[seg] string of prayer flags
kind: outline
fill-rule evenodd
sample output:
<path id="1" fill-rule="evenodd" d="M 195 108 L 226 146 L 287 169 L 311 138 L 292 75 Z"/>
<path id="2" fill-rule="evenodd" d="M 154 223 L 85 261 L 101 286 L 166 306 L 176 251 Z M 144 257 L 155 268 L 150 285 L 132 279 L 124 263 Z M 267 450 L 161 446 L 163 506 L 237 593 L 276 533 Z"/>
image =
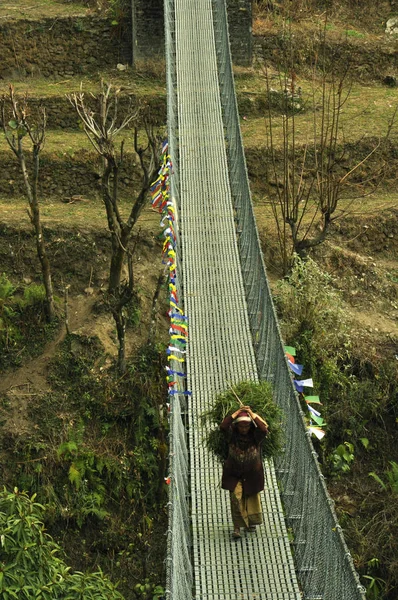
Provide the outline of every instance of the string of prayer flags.
<path id="1" fill-rule="evenodd" d="M 307 430 L 319 440 L 323 438 L 326 432 L 322 429 L 326 424 L 319 411 L 312 404 L 322 406 L 318 395 L 304 395 L 304 388 L 306 387 L 313 388 L 313 379 L 311 378 L 300 380 L 293 379 L 293 383 L 296 390 L 305 400 L 309 415 L 308 420 Z M 304 366 L 295 362 L 296 351 L 294 347 L 290 346 L 285 346 L 284 348 L 287 361 L 290 370 L 296 375 L 301 376 L 304 369 Z"/>
<path id="2" fill-rule="evenodd" d="M 190 396 L 191 392 L 185 389 L 184 383 L 186 376 L 185 372 L 176 369 L 185 362 L 186 344 L 188 333 L 188 319 L 184 314 L 179 302 L 179 296 L 177 286 L 177 237 L 174 229 L 175 213 L 173 202 L 170 196 L 170 175 L 172 171 L 172 162 L 168 150 L 168 142 L 164 141 L 162 147 L 162 159 L 157 178 L 150 188 L 152 200 L 152 206 L 161 213 L 160 225 L 163 229 L 163 235 L 164 239 L 162 251 L 162 261 L 168 271 L 169 309 L 167 313 L 170 319 L 170 342 L 166 351 L 168 360 L 172 367 L 166 367 L 168 392 L 170 398 L 177 395 Z M 181 391 L 180 387 L 184 387 Z"/>

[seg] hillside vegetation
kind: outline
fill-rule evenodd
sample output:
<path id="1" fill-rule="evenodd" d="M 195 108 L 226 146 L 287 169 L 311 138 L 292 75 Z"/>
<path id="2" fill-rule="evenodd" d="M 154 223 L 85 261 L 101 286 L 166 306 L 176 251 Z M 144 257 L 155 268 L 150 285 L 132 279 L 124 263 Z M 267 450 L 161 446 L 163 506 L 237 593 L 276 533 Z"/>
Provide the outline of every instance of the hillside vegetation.
<path id="1" fill-rule="evenodd" d="M 41 155 L 38 191 L 44 236 L 52 269 L 56 317 L 50 324 L 45 319 L 41 268 L 27 211 L 26 189 L 16 158 L 0 132 L 0 347 L 0 473 L 7 490 L 0 499 L 32 512 L 39 534 L 42 520 L 65 569 L 88 573 L 88 580 L 129 600 L 160 598 L 165 582 L 164 563 L 166 531 L 167 390 L 164 372 L 168 325 L 166 317 L 168 290 L 163 278 L 159 216 L 147 202 L 134 229 L 131 245 L 134 291 L 126 311 L 126 370 L 122 375 L 117 371 L 118 338 L 107 295 L 111 244 L 101 190 L 102 158 L 93 150 L 66 95 L 83 89 L 87 97 L 100 91 L 100 78 L 115 84 L 123 112 L 131 101 L 148 110 L 160 138 L 166 135 L 165 61 L 150 61 L 129 68 L 122 24 L 128 12 L 122 0 L 77 2 L 50 0 L 6 0 L 0 7 L 4 64 L 0 76 L 0 93 L 7 96 L 10 82 L 20 100 L 28 92 L 31 119 L 42 104 L 47 107 L 47 135 Z M 369 598 L 395 600 L 398 592 L 398 452 L 396 442 L 398 418 L 398 127 L 394 116 L 397 105 L 397 38 L 385 34 L 386 21 L 398 13 L 393 1 L 258 0 L 254 4 L 254 58 L 252 68 L 234 68 L 241 125 L 257 223 L 285 342 L 296 347 L 298 362 L 305 365 L 305 377 L 313 377 L 322 402 L 326 438 L 314 444 L 351 551 Z M 284 239 L 287 259 L 285 263 L 273 210 L 292 170 L 308 185 L 315 170 L 314 121 L 324 114 L 325 97 L 343 77 L 344 101 L 334 142 L 337 179 L 346 181 L 324 241 L 294 259 L 289 228 Z M 124 132 L 124 156 L 118 190 L 122 217 L 127 218 L 142 180 L 131 127 Z M 79 73 L 71 49 L 97 43 L 100 30 L 110 48 L 103 65 L 82 51 L 84 62 Z M 302 221 L 306 236 L 314 240 L 324 225 L 311 187 Z M 32 149 L 24 138 L 28 169 L 32 163 Z M 15 487 L 33 498 L 12 496 Z M 15 515 L 7 514 L 7 527 L 13 526 Z M 143 119 L 138 140 L 144 145 Z"/>

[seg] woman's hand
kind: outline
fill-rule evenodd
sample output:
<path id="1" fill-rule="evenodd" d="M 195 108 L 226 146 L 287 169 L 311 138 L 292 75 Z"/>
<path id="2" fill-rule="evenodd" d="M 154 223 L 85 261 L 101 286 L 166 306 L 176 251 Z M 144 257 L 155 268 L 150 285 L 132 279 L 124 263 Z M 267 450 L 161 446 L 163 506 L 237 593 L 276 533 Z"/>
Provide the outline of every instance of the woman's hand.
<path id="1" fill-rule="evenodd" d="M 250 407 L 247 407 L 246 409 L 249 415 L 253 421 L 257 418 L 257 414 L 252 411 Z"/>
<path id="2" fill-rule="evenodd" d="M 239 415 L 242 410 L 242 408 L 240 408 L 231 415 L 233 419 L 236 419 L 238 415 Z"/>
<path id="3" fill-rule="evenodd" d="M 250 414 L 251 411 L 250 406 L 242 406 L 231 415 L 234 420 L 243 410 L 243 412 L 247 412 Z"/>

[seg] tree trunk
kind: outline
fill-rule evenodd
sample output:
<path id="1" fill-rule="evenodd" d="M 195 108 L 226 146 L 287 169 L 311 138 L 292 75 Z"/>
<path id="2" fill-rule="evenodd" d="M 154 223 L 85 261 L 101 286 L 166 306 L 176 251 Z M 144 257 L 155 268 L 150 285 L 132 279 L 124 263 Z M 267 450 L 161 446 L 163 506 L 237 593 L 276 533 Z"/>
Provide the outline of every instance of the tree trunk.
<path id="1" fill-rule="evenodd" d="M 124 261 L 125 256 L 126 252 L 118 243 L 118 248 L 113 251 L 111 259 L 110 271 L 109 280 L 108 290 L 111 294 L 115 295 L 117 294 L 121 284 L 122 272 Z"/>
<path id="2" fill-rule="evenodd" d="M 23 151 L 20 143 L 19 152 L 19 159 L 29 203 L 30 211 L 28 211 L 30 220 L 34 228 L 35 234 L 37 253 L 41 264 L 41 268 L 46 297 L 46 318 L 48 322 L 51 322 L 55 315 L 53 291 L 50 264 L 46 253 L 46 249 L 41 224 L 39 203 L 37 197 L 37 190 L 39 167 L 39 157 L 38 152 L 34 150 L 33 154 L 34 170 L 34 174 L 33 189 L 30 184 Z"/>

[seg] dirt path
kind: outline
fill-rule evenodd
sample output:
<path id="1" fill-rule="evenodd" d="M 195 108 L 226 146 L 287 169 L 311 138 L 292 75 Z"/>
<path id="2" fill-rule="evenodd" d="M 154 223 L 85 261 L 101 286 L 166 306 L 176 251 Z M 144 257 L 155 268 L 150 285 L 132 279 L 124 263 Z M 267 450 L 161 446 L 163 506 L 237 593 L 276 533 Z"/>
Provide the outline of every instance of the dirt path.
<path id="1" fill-rule="evenodd" d="M 46 345 L 41 355 L 27 362 L 17 370 L 4 374 L 0 381 L 0 395 L 7 398 L 7 406 L 5 410 L 0 409 L 2 416 L 6 422 L 8 432 L 12 434 L 27 433 L 31 427 L 31 423 L 27 417 L 28 400 L 35 396 L 46 395 L 51 389 L 47 380 L 48 366 L 66 335 L 66 327 L 62 324 L 57 336 Z M 110 339 L 112 325 L 109 319 L 104 315 L 97 318 L 92 311 L 96 298 L 92 296 L 88 297 L 82 295 L 69 299 L 69 323 L 70 331 L 74 333 L 84 333 L 88 335 L 97 334 L 109 354 L 115 354 L 115 346 Z"/>

